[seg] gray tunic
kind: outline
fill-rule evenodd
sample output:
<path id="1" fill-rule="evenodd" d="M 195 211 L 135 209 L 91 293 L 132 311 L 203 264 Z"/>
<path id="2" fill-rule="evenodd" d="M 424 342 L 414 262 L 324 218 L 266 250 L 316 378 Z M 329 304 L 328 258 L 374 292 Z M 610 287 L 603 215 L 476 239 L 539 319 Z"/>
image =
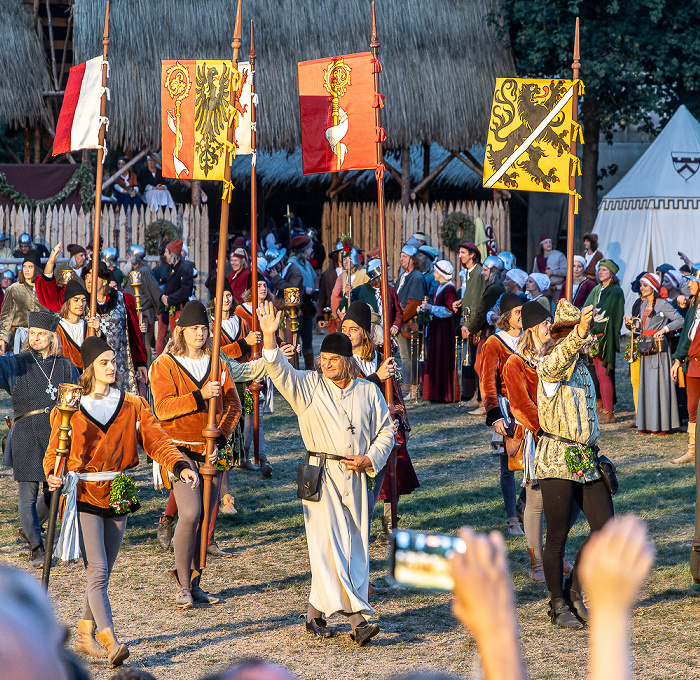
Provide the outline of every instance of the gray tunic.
<path id="1" fill-rule="evenodd" d="M 328 615 L 339 612 L 371 614 L 375 611 L 368 602 L 369 568 L 368 546 L 369 526 L 366 474 L 347 470 L 338 460 L 327 460 L 323 477 L 319 502 L 302 501 L 312 578 L 309 604 Z M 337 455 L 367 455 L 373 464 L 367 473 L 373 476 L 383 468 L 394 446 L 393 428 L 387 405 L 378 388 L 373 383 L 357 378 L 343 391 L 316 371 L 296 371 L 279 350 L 265 350 L 264 355 L 269 375 L 275 386 L 297 414 L 302 438 L 308 451 L 329 453 Z M 311 456 L 310 463 L 319 464 L 319 458 Z"/>
<path id="2" fill-rule="evenodd" d="M 6 290 L 0 314 L 0 341 L 8 342 L 13 328 L 27 328 L 29 311 L 47 311 L 39 302 L 34 286 L 27 283 L 15 282 Z"/>
<path id="3" fill-rule="evenodd" d="M 658 354 L 640 357 L 640 374 L 636 425 L 639 430 L 658 432 L 668 431 L 680 427 L 675 387 L 670 375 L 671 365 L 671 358 L 668 343 L 664 339 L 664 351 Z M 659 298 L 654 307 L 655 315 L 646 319 L 645 330 L 650 331 L 658 331 L 667 325 L 671 333 L 683 326 L 683 318 L 670 303 Z M 648 303 L 643 302 L 639 312 L 642 317 Z"/>

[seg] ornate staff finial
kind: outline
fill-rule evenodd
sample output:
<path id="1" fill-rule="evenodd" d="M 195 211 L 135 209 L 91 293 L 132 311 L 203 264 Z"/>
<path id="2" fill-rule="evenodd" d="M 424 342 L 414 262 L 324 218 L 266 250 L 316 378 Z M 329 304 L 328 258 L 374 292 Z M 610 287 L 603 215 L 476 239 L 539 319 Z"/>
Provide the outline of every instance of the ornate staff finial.
<path id="1" fill-rule="evenodd" d="M 234 53 L 234 61 L 237 61 L 238 52 L 242 44 L 242 30 L 241 26 L 242 20 L 242 0 L 238 0 L 235 24 L 233 41 L 231 45 Z"/>

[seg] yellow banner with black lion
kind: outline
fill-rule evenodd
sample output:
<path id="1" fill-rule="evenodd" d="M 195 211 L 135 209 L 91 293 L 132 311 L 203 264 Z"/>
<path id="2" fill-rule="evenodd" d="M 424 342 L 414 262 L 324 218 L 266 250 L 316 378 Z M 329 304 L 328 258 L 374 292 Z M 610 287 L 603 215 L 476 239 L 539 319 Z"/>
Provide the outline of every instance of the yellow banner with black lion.
<path id="1" fill-rule="evenodd" d="M 581 81 L 502 78 L 496 81 L 485 154 L 483 179 L 485 188 L 499 188 L 558 193 L 569 193 L 569 178 L 571 173 L 578 171 L 578 158 L 570 153 L 573 134 L 580 136 L 580 127 L 573 117 L 574 86 L 579 85 L 579 95 L 582 90 Z"/>

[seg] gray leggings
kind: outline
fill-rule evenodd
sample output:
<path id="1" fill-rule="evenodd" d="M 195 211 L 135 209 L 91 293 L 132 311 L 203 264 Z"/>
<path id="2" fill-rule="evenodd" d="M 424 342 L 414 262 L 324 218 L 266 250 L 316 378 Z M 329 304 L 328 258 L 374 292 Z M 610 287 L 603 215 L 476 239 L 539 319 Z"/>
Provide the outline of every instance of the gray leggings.
<path id="1" fill-rule="evenodd" d="M 523 519 L 524 531 L 528 547 L 533 549 L 534 557 L 538 564 L 542 564 L 543 536 L 543 523 L 544 515 L 543 511 L 542 494 L 539 486 L 534 487 L 529 483 L 526 488 L 526 502 Z"/>
<path id="2" fill-rule="evenodd" d="M 204 480 L 200 474 L 198 487 L 193 490 L 190 485 L 178 480 L 173 483 L 173 490 L 177 504 L 178 512 L 178 520 L 173 537 L 173 542 L 176 567 L 180 584 L 184 587 L 189 588 L 192 571 L 200 572 L 200 545 Z M 218 472 L 212 480 L 212 486 L 210 499 L 209 518 L 219 499 L 219 488 L 222 472 Z"/>
<path id="3" fill-rule="evenodd" d="M 18 485 L 18 505 L 19 517 L 22 528 L 30 543 L 32 548 L 36 548 L 42 543 L 41 534 L 41 527 L 47 520 L 49 516 L 50 502 L 51 497 L 48 491 L 48 484 L 43 481 L 43 493 L 37 502 L 40 482 L 34 482 L 20 481 Z"/>
<path id="4" fill-rule="evenodd" d="M 84 598 L 82 620 L 95 620 L 97 632 L 113 627 L 112 612 L 107 593 L 109 578 L 123 539 L 127 524 L 127 516 L 115 517 L 104 517 L 82 512 L 78 512 L 80 547 L 87 573 L 87 584 Z"/>

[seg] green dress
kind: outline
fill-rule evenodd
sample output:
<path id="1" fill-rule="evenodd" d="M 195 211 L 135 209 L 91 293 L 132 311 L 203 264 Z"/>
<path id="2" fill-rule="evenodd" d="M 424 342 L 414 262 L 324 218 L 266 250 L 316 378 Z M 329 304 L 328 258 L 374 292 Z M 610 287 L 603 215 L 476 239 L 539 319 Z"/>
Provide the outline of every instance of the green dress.
<path id="1" fill-rule="evenodd" d="M 591 329 L 591 333 L 596 336 L 600 336 L 600 348 L 597 357 L 602 363 L 607 375 L 613 374 L 615 369 L 615 357 L 620 348 L 620 334 L 624 313 L 624 295 L 619 285 L 614 282 L 604 288 L 600 283 L 592 290 L 587 299 L 584 306 L 592 305 L 604 312 L 607 320 L 599 323 L 595 323 Z"/>

